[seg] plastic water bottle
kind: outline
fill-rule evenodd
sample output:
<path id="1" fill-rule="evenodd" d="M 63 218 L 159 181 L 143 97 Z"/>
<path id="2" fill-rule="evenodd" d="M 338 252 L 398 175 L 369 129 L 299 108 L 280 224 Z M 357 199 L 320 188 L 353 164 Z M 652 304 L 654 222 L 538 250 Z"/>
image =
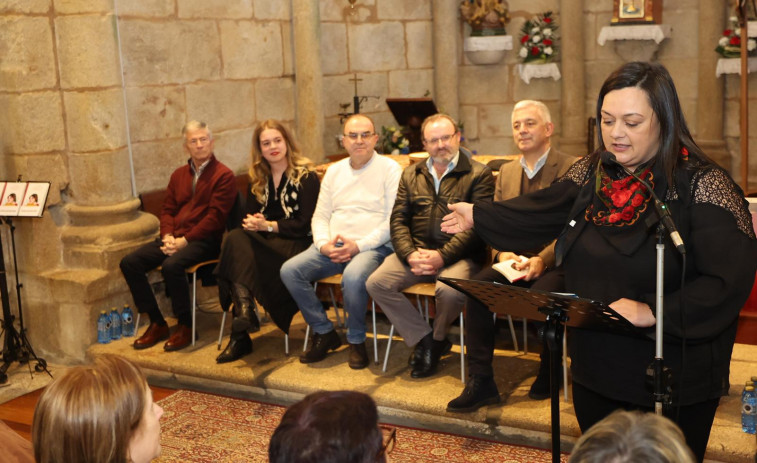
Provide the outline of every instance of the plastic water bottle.
<path id="1" fill-rule="evenodd" d="M 134 332 L 135 330 L 133 314 L 132 310 L 128 304 L 125 304 L 122 310 L 121 315 L 122 329 L 122 333 L 124 337 L 130 337 L 134 336 Z"/>
<path id="2" fill-rule="evenodd" d="M 111 339 L 116 340 L 120 339 L 122 334 L 121 325 L 121 317 L 116 307 L 112 307 L 110 315 L 111 321 Z"/>
<path id="3" fill-rule="evenodd" d="M 98 343 L 105 344 L 109 343 L 111 340 L 111 321 L 110 317 L 105 310 L 102 310 L 98 319 L 97 326 L 98 339 Z"/>
<path id="4" fill-rule="evenodd" d="M 754 386 L 745 386 L 742 396 L 742 430 L 747 433 L 754 434 L 757 432 L 757 396 Z"/>

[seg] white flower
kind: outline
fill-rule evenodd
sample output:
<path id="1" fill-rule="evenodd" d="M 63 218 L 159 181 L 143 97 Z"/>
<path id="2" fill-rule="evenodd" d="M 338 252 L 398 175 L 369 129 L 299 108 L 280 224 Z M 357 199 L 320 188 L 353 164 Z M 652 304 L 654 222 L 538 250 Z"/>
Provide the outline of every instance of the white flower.
<path id="1" fill-rule="evenodd" d="M 526 58 L 528 55 L 528 49 L 525 47 L 521 47 L 520 51 L 519 52 L 519 56 L 522 58 Z"/>
<path id="2" fill-rule="evenodd" d="M 545 37 L 551 37 L 552 33 L 552 30 L 549 28 L 545 28 L 542 32 Z"/>
<path id="3" fill-rule="evenodd" d="M 532 35 L 535 34 L 539 33 L 540 31 L 539 27 L 534 27 L 531 29 L 531 33 Z"/>
<path id="4" fill-rule="evenodd" d="M 736 16 L 732 16 L 728 19 L 733 23 L 734 23 L 738 22 L 738 18 Z"/>
<path id="5" fill-rule="evenodd" d="M 728 37 L 721 37 L 718 42 L 719 46 L 725 47 L 726 46 L 729 44 L 729 40 Z"/>
<path id="6" fill-rule="evenodd" d="M 541 42 L 542 38 L 542 37 L 538 35 L 534 35 L 532 38 L 532 42 L 536 44 L 537 43 Z"/>
<path id="7" fill-rule="evenodd" d="M 553 51 L 552 47 L 545 47 L 543 51 L 545 55 L 550 55 L 554 52 Z"/>
<path id="8" fill-rule="evenodd" d="M 757 48 L 757 41 L 754 39 L 749 39 L 747 43 L 747 48 L 750 52 Z"/>
<path id="9" fill-rule="evenodd" d="M 739 37 L 740 37 L 741 31 L 741 29 L 739 28 L 735 28 L 734 30 L 734 34 Z"/>

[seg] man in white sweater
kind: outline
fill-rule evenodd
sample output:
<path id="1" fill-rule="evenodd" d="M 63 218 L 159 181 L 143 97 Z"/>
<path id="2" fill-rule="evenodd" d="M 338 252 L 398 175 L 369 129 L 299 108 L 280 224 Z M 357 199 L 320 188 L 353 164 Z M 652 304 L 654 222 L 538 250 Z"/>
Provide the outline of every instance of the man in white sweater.
<path id="1" fill-rule="evenodd" d="M 368 298 L 365 282 L 368 277 L 392 251 L 390 240 L 389 221 L 399 182 L 401 167 L 392 160 L 377 154 L 373 149 L 378 139 L 373 121 L 365 115 L 357 114 L 345 120 L 343 144 L 350 157 L 337 162 L 328 169 L 322 181 L 318 201 L 312 220 L 313 246 L 284 263 L 281 269 L 282 279 L 314 333 L 314 338 L 310 349 L 299 358 L 301 363 L 313 363 L 323 360 L 329 351 L 341 346 L 341 340 L 327 316 L 312 286 L 312 282 L 341 272 L 344 307 L 347 312 L 347 340 L 350 345 L 349 366 L 354 369 L 365 368 L 369 362 L 365 345 L 366 331 L 365 317 Z"/>

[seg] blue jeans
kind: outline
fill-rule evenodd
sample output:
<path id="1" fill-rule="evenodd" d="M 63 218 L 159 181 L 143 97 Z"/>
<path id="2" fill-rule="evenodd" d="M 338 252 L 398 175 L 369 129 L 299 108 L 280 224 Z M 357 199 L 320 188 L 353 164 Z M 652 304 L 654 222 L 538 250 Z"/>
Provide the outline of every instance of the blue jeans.
<path id="1" fill-rule="evenodd" d="M 286 261 L 281 268 L 280 273 L 282 280 L 301 311 L 305 320 L 315 333 L 326 334 L 334 329 L 333 323 L 329 320 L 313 288 L 312 282 L 336 274 L 342 273 L 342 290 L 344 305 L 347 315 L 347 341 L 352 344 L 360 344 L 366 340 L 366 329 L 365 318 L 368 299 L 365 282 L 371 274 L 393 250 L 387 244 L 375 249 L 360 252 L 347 263 L 335 263 L 321 253 L 312 245 L 308 249 Z"/>

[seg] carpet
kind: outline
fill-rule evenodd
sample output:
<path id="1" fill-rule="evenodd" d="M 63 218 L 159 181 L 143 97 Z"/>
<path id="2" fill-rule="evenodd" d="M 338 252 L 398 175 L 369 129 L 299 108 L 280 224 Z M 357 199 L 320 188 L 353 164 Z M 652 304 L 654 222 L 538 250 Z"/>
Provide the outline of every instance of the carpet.
<path id="1" fill-rule="evenodd" d="M 269 439 L 285 411 L 285 407 L 247 400 L 237 399 L 190 391 L 181 390 L 158 402 L 165 411 L 161 420 L 162 432 L 162 453 L 157 463 L 199 463 L 266 462 Z M 451 434 L 397 426 L 396 446 L 390 456 L 390 462 L 437 463 L 479 462 L 526 463 L 551 461 L 551 452 L 544 450 Z M 560 459 L 566 463 L 568 455 L 562 454 Z"/>

